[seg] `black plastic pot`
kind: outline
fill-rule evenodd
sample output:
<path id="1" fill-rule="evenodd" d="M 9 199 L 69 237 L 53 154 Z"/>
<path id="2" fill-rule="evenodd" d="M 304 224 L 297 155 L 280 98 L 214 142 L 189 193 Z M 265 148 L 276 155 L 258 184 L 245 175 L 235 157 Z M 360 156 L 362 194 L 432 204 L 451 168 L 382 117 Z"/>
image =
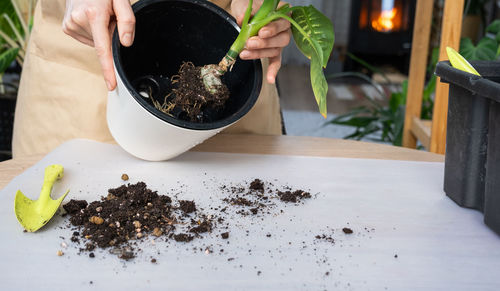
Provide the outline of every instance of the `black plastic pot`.
<path id="1" fill-rule="evenodd" d="M 150 98 L 144 98 L 140 93 L 151 92 L 153 98 L 161 102 L 171 90 L 170 77 L 178 73 L 180 66 L 183 62 L 191 62 L 198 66 L 209 64 L 217 64 L 223 57 L 239 33 L 239 27 L 233 17 L 219 7 L 207 1 L 197 0 L 142 0 L 132 6 L 136 17 L 136 30 L 134 44 L 128 48 L 120 45 L 118 35 L 115 30 L 112 43 L 114 60 L 118 75 L 133 98 L 148 111 L 165 122 L 184 128 L 199 130 L 209 130 L 224 127 L 235 122 L 247 113 L 254 105 L 259 95 L 262 83 L 262 69 L 260 60 L 248 61 L 238 60 L 231 71 L 225 74 L 223 81 L 232 93 L 223 112 L 217 112 L 210 123 L 195 123 L 179 119 L 163 113 L 155 109 L 151 102 Z"/>
<path id="2" fill-rule="evenodd" d="M 441 77 L 441 82 L 450 83 L 449 97 L 444 183 L 444 190 L 448 196 L 460 206 L 471 208 L 483 211 L 486 224 L 500 235 L 500 148 L 496 148 L 500 143 L 500 62 L 479 61 L 471 63 L 481 75 L 480 77 L 455 69 L 447 62 L 438 63 L 435 74 Z"/>

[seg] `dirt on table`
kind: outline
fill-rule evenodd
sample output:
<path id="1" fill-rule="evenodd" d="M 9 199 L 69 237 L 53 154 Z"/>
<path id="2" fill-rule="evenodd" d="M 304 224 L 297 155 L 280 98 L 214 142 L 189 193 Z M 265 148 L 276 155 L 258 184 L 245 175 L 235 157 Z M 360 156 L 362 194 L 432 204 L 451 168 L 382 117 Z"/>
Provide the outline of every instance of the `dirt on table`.
<path id="1" fill-rule="evenodd" d="M 155 191 L 149 190 L 144 182 L 133 184 L 123 185 L 117 188 L 108 190 L 108 195 L 99 201 L 94 201 L 89 204 L 85 201 L 79 200 L 72 200 L 63 206 L 70 216 L 70 223 L 80 231 L 74 231 L 71 241 L 76 242 L 82 240 L 86 241 L 85 246 L 82 250 L 91 251 L 97 247 L 102 248 L 116 248 L 112 252 L 116 253 L 122 259 L 132 259 L 135 255 L 133 241 L 149 236 L 159 237 L 171 234 L 176 241 L 193 241 L 194 236 L 184 233 L 174 234 L 177 225 L 181 223 L 186 216 L 193 213 L 193 217 L 189 223 L 183 222 L 183 227 L 188 228 L 195 233 L 210 232 L 213 224 L 204 214 L 197 212 L 194 201 L 179 201 L 179 207 L 173 206 L 172 198 L 166 195 L 160 195 Z M 197 223 L 199 217 L 204 219 L 201 225 Z"/>
<path id="2" fill-rule="evenodd" d="M 226 206 L 220 209 L 214 214 L 208 215 L 196 205 L 196 200 L 178 200 L 167 195 L 161 195 L 147 187 L 144 182 L 124 185 L 117 188 L 109 189 L 107 195 L 98 201 L 88 202 L 84 200 L 71 200 L 63 206 L 70 218 L 69 220 L 74 230 L 70 240 L 75 243 L 81 245 L 80 252 L 90 252 L 89 257 L 94 258 L 96 248 L 107 249 L 112 253 L 125 260 L 133 259 L 139 250 L 137 242 L 150 236 L 152 239 L 161 238 L 181 243 L 186 243 L 198 239 L 202 239 L 204 234 L 211 233 L 220 225 L 226 230 L 220 233 L 220 239 L 229 240 L 230 227 L 226 220 L 231 220 L 233 214 L 246 215 L 270 215 L 270 209 L 276 209 L 276 203 L 283 202 L 287 203 L 292 202 L 297 203 L 304 199 L 311 198 L 311 194 L 305 191 L 288 189 L 280 190 L 273 189 L 274 185 L 256 178 L 242 185 L 234 186 L 223 185 L 220 189 L 224 192 Z M 283 199 L 289 196 L 292 198 Z M 227 210 L 233 208 L 231 212 Z"/>

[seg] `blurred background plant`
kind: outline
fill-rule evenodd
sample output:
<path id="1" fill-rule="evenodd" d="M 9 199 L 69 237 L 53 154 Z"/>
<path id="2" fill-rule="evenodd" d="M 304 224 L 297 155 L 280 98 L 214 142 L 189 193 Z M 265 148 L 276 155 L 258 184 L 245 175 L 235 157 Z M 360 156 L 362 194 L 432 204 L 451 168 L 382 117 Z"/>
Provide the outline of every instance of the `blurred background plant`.
<path id="1" fill-rule="evenodd" d="M 28 42 L 33 21 L 34 6 L 37 0 L 0 0 L 0 161 L 11 158 L 11 147 L 13 123 L 16 100 L 21 71 L 26 53 Z"/>
<path id="2" fill-rule="evenodd" d="M 325 124 L 333 124 L 354 127 L 354 131 L 343 138 L 359 140 L 363 139 L 387 143 L 398 146 L 402 146 L 402 135 L 404 124 L 406 100 L 407 96 L 408 80 L 403 81 L 399 89 L 388 93 L 382 89 L 382 84 L 375 82 L 369 75 L 355 72 L 346 72 L 327 75 L 328 81 L 348 77 L 360 79 L 372 85 L 385 102 L 381 102 L 371 96 L 363 95 L 369 102 L 369 106 L 360 106 L 347 113 L 337 116 Z M 500 19 L 495 19 L 488 26 L 484 25 L 485 29 L 476 43 L 469 37 L 462 37 L 460 45 L 460 53 L 468 60 L 488 60 L 492 61 L 500 59 Z M 433 100 L 437 79 L 434 72 L 438 60 L 439 48 L 435 47 L 432 51 L 427 71 L 428 78 L 423 93 L 421 119 L 428 120 L 432 119 Z M 464 14 L 479 14 L 484 19 L 484 4 L 492 0 L 471 0 L 466 2 Z M 372 74 L 376 73 L 382 76 L 386 83 L 390 83 L 384 72 L 348 52 L 347 56 L 364 67 Z"/>
<path id="3" fill-rule="evenodd" d="M 2 0 L 0 3 L 0 83 L 2 83 L 2 77 L 6 70 L 12 65 L 15 59 L 20 68 L 23 65 L 33 19 L 33 11 L 36 0 Z M 4 88 L 0 88 L 3 92 Z"/>
<path id="4" fill-rule="evenodd" d="M 461 38 L 460 47 L 460 54 L 468 60 L 498 60 L 500 55 L 500 20 L 497 19 L 487 26 L 483 37 L 475 45 L 471 38 L 467 37 Z"/>
<path id="5" fill-rule="evenodd" d="M 370 102 L 368 106 L 360 106 L 345 114 L 340 115 L 325 123 L 354 127 L 354 132 L 344 137 L 346 139 L 353 139 L 357 140 L 366 139 L 373 141 L 388 143 L 398 146 L 402 146 L 402 137 L 405 115 L 405 107 L 407 95 L 408 84 L 407 80 L 403 81 L 399 90 L 388 93 L 381 89 L 382 85 L 374 81 L 368 76 L 364 74 L 352 72 L 333 74 L 327 75 L 327 80 L 331 81 L 335 79 L 347 77 L 354 77 L 365 81 L 372 85 L 383 100 L 388 100 L 388 105 L 384 105 L 371 96 L 363 95 Z M 431 73 L 430 78 L 425 87 L 423 95 L 422 113 L 421 119 L 432 119 L 433 98 L 436 84 L 436 76 Z M 351 54 L 347 53 L 348 57 L 359 63 L 373 73 L 380 74 L 387 81 L 389 81 L 384 72 Z M 437 62 L 439 49 L 434 49 L 432 53 L 431 61 L 428 67 L 428 72 L 433 72 Z"/>

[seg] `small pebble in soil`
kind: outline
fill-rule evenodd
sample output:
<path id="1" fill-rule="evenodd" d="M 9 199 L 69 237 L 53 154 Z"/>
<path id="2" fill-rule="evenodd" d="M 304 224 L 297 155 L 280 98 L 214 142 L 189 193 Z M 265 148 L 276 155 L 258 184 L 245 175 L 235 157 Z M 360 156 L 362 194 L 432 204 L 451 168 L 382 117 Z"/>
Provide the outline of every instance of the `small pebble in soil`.
<path id="1" fill-rule="evenodd" d="M 221 233 L 222 240 L 223 239 L 228 239 L 229 235 L 229 232 L 224 232 L 226 233 Z"/>
<path id="2" fill-rule="evenodd" d="M 103 223 L 104 222 L 103 218 L 97 216 L 93 216 L 89 218 L 89 222 L 93 223 L 94 224 L 99 225 Z"/>
<path id="3" fill-rule="evenodd" d="M 152 234 L 157 237 L 160 237 L 163 233 L 163 231 L 159 228 L 157 227 L 153 229 L 153 233 Z"/>

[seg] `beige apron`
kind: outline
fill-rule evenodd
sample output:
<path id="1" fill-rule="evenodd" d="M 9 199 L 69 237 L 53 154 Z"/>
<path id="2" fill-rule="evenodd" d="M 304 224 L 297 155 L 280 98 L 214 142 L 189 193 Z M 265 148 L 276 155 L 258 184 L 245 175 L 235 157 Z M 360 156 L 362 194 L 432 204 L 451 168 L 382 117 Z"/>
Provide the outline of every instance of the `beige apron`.
<path id="1" fill-rule="evenodd" d="M 22 73 L 15 115 L 13 142 L 13 157 L 35 154 L 45 154 L 64 142 L 74 138 L 86 138 L 110 143 L 113 139 L 107 127 L 106 114 L 107 91 L 98 60 L 94 49 L 75 40 L 62 31 L 62 23 L 65 7 L 65 0 L 38 0 L 34 20 L 34 24 Z M 224 131 L 229 133 L 281 134 L 281 123 L 279 111 L 279 102 L 276 87 L 267 83 L 264 76 L 262 91 L 256 104 L 250 112 L 238 122 Z M 214 0 L 213 2 L 227 10 L 230 9 L 231 0 Z M 263 64 L 267 68 L 267 59 Z"/>

